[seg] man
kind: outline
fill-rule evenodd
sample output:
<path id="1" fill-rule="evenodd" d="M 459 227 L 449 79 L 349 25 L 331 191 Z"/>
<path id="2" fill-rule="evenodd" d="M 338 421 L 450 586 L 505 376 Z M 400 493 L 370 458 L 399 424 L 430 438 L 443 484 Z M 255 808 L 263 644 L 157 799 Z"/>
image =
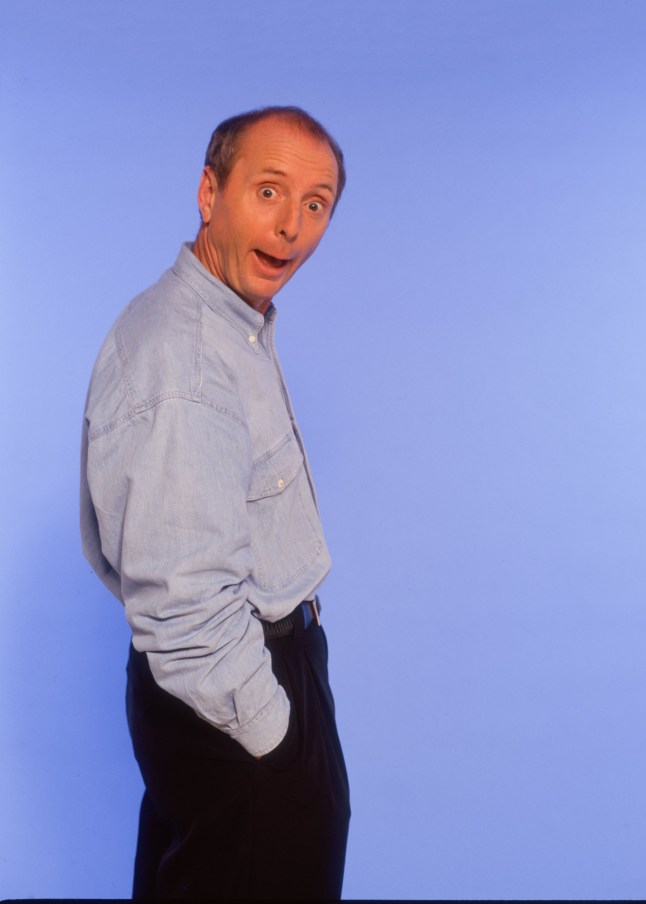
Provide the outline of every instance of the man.
<path id="1" fill-rule="evenodd" d="M 213 132 L 198 190 L 201 225 L 195 243 L 183 245 L 173 268 L 129 304 L 108 335 L 94 369 L 85 413 L 81 501 L 84 551 L 94 570 L 123 604 L 134 637 L 128 665 L 127 713 L 134 748 L 144 781 L 134 882 L 134 898 L 336 898 L 340 897 L 349 815 L 348 785 L 327 676 L 327 649 L 316 591 L 330 567 L 309 467 L 274 347 L 275 310 L 271 299 L 315 250 L 326 229 L 346 179 L 340 147 L 315 119 L 296 107 L 271 107 L 230 118 Z"/>

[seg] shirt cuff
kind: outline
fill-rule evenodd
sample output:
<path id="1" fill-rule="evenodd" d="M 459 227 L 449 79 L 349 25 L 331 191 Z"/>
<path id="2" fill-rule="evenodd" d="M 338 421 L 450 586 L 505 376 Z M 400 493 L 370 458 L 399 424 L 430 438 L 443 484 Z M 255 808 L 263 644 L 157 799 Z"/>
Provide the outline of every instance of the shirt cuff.
<path id="1" fill-rule="evenodd" d="M 283 739 L 286 735 L 289 723 L 290 703 L 283 688 L 279 685 L 276 692 L 270 702 L 256 715 L 252 721 L 237 729 L 228 732 L 232 738 L 238 742 L 252 755 L 256 757 L 263 756 L 273 750 Z"/>

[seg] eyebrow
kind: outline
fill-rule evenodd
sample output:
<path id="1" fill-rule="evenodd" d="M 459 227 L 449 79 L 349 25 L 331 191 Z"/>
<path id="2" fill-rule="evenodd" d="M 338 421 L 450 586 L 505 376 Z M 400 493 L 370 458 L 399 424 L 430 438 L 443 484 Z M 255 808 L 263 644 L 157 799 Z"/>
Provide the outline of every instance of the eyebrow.
<path id="1" fill-rule="evenodd" d="M 287 177 L 287 173 L 279 169 L 269 167 L 265 167 L 260 171 L 259 175 L 267 174 L 280 176 Z M 326 183 L 320 183 L 313 187 L 319 189 L 325 189 L 333 196 L 335 196 L 335 192 L 332 186 Z"/>

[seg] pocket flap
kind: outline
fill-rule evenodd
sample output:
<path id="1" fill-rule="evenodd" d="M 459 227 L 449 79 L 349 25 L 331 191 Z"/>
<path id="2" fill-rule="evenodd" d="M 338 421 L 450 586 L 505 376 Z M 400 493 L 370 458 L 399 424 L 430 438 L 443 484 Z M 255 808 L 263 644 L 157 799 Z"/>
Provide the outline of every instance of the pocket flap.
<path id="1" fill-rule="evenodd" d="M 254 462 L 247 498 L 248 502 L 282 493 L 289 484 L 293 481 L 302 465 L 303 459 L 294 435 L 285 437 L 283 441 L 259 459 Z"/>

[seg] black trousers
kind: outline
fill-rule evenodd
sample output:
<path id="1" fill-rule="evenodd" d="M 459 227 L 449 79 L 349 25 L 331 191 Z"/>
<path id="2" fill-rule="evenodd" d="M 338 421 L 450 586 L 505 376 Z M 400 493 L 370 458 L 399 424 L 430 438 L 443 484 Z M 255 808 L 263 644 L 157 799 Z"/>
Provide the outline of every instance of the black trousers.
<path id="1" fill-rule="evenodd" d="M 158 687 L 151 675 L 146 655 L 131 649 L 128 665 L 127 714 L 134 750 L 146 787 L 141 807 L 133 893 L 134 898 L 340 899 L 350 812 L 347 775 L 335 723 L 333 699 L 328 680 L 327 643 L 323 629 L 314 623 L 304 631 L 300 609 L 293 634 L 268 640 L 274 673 L 292 702 L 288 734 L 276 749 L 258 761 L 235 741 L 197 716 L 190 707 Z"/>

